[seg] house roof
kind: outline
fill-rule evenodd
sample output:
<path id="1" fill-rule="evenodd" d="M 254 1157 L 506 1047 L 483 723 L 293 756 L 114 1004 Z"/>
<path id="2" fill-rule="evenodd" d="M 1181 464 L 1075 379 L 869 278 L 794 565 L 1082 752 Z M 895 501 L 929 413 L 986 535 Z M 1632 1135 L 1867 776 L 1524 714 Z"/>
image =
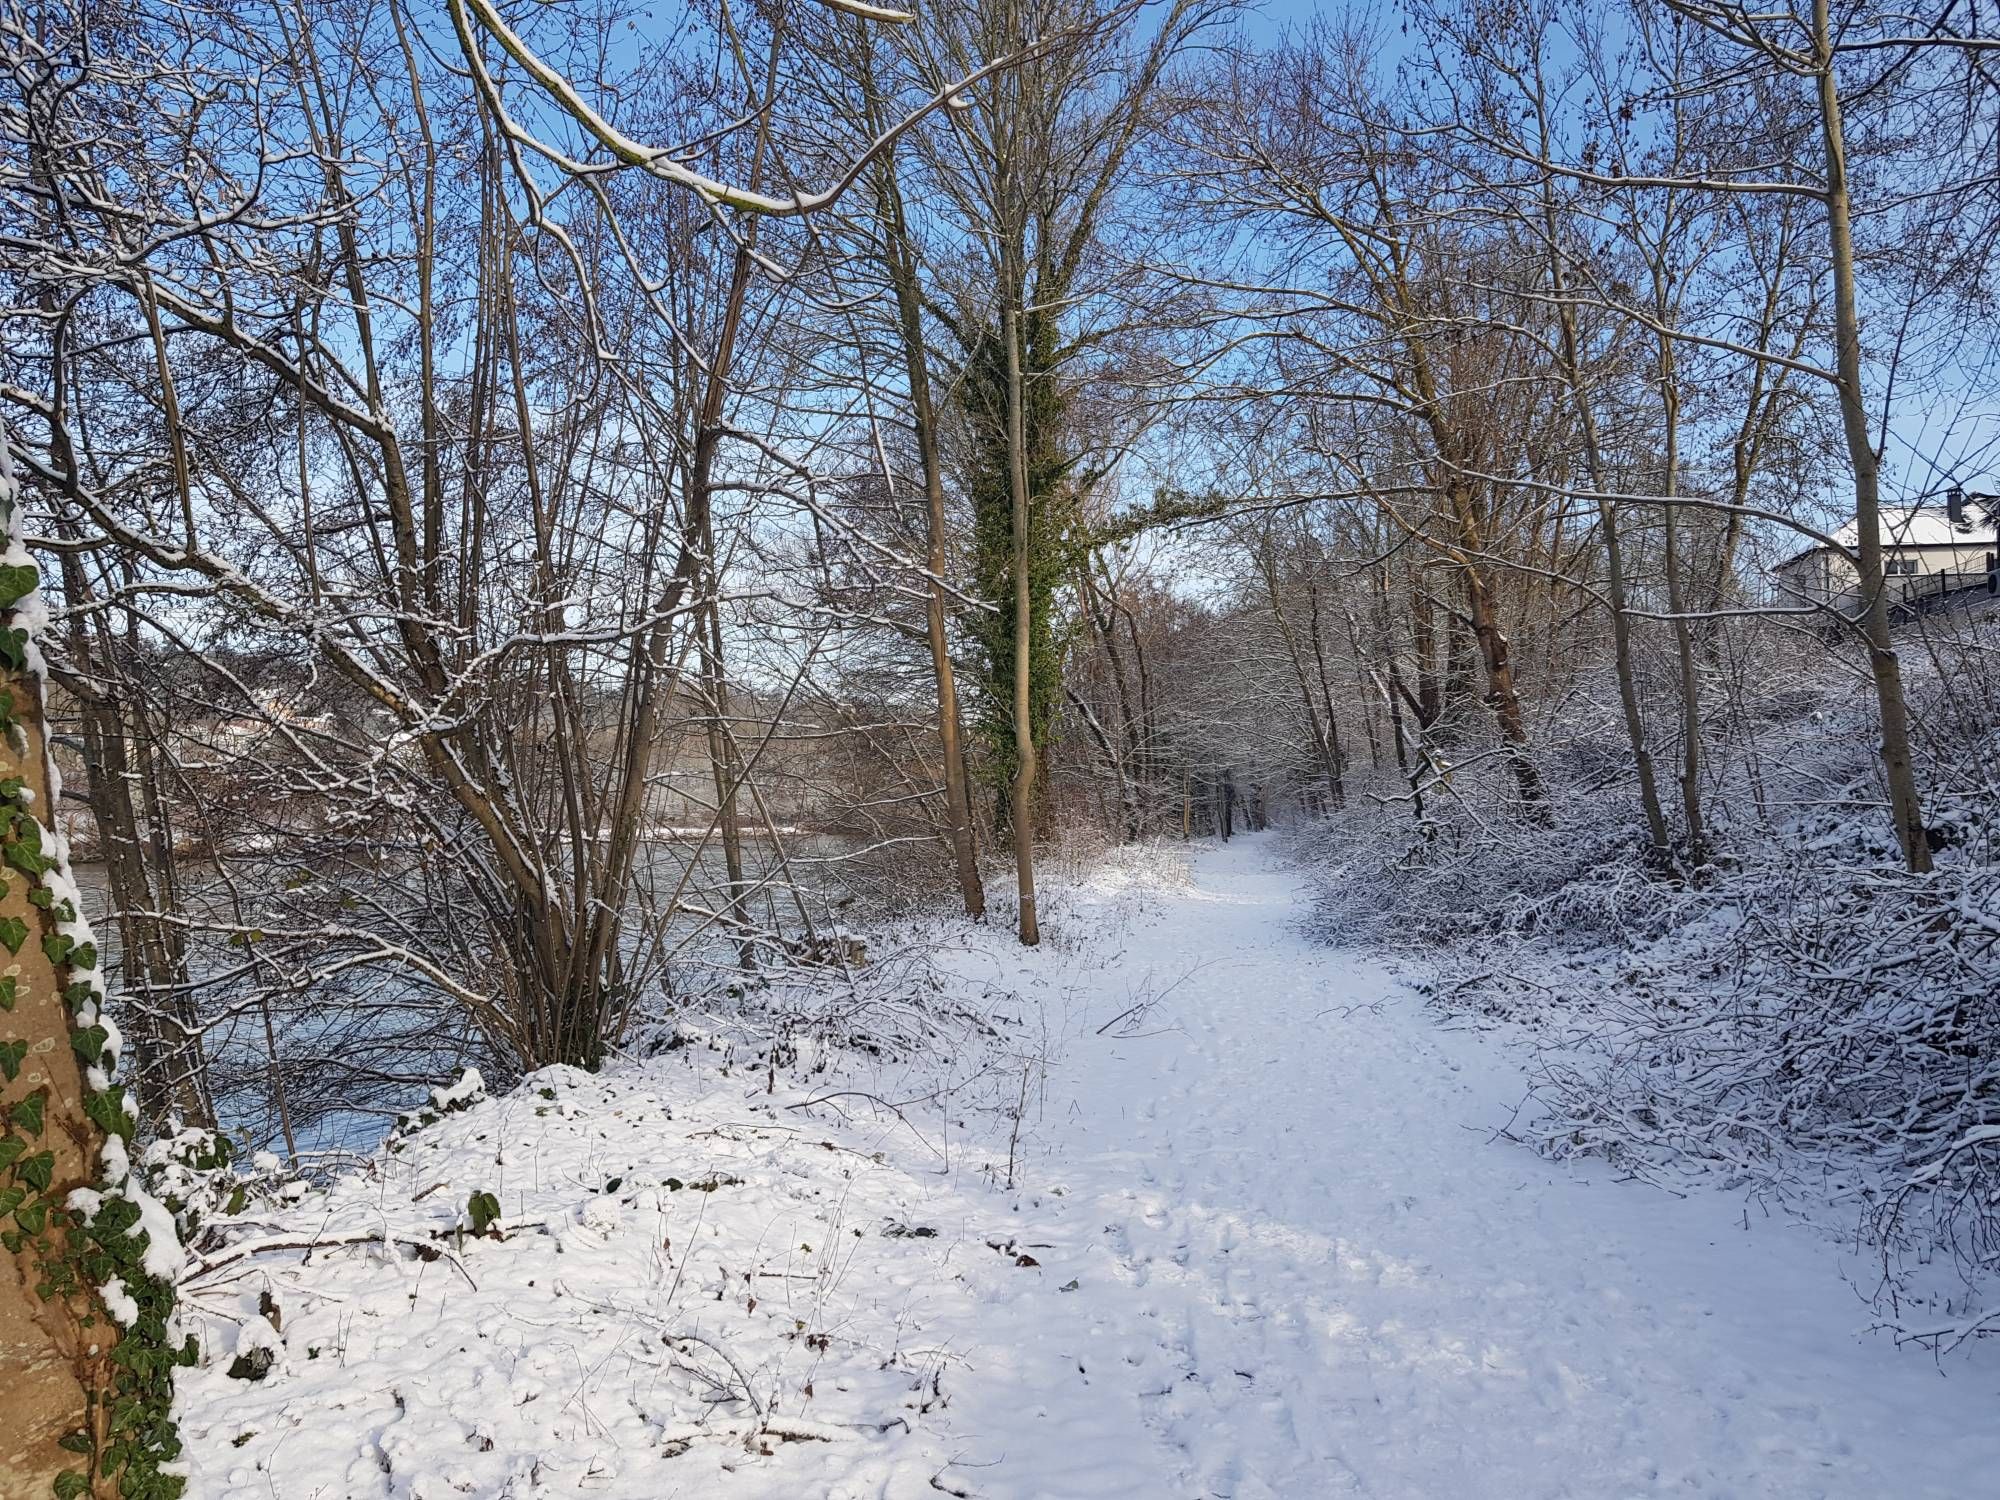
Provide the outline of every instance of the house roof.
<path id="1" fill-rule="evenodd" d="M 1917 549 L 1931 547 L 1975 547 L 1993 541 L 1993 528 L 1989 525 L 1970 524 L 1954 525 L 1942 506 L 1911 506 L 1907 507 L 1884 507 L 1880 513 L 1883 545 L 1903 549 Z M 1858 522 L 1850 520 L 1830 534 L 1842 547 L 1853 549 L 1858 546 Z M 1784 566 L 1829 549 L 1815 543 L 1781 560 L 1776 566 Z"/>

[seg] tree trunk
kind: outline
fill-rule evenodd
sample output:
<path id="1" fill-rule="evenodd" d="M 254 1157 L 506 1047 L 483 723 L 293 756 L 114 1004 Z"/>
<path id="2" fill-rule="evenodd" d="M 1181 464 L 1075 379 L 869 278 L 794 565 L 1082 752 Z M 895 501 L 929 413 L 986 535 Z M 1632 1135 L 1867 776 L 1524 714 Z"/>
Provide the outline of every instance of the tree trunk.
<path id="1" fill-rule="evenodd" d="M 1437 662 L 1437 648 L 1433 603 L 1414 578 L 1410 607 L 1416 678 L 1416 714 L 1420 731 L 1426 738 L 1438 723 L 1442 713 L 1442 700 Z"/>
<path id="2" fill-rule="evenodd" d="M 1281 602 L 1276 560 L 1269 538 L 1260 538 L 1256 554 L 1267 595 L 1267 600 L 1291 665 L 1316 752 L 1328 787 L 1331 811 L 1343 808 L 1345 799 L 1340 756 L 1331 721 L 1330 704 L 1328 720 L 1323 723 L 1315 696 L 1310 686 L 1300 648 Z"/>
<path id="3" fill-rule="evenodd" d="M 744 898 L 745 884 L 741 837 L 741 822 L 737 788 L 742 774 L 736 758 L 733 735 L 725 725 L 729 692 L 723 665 L 723 645 L 719 613 L 720 582 L 713 553 L 712 526 L 706 541 L 711 554 L 708 575 L 710 596 L 696 626 L 700 637 L 698 650 L 708 712 L 706 736 L 717 803 L 718 829 L 723 851 L 728 890 L 725 915 L 738 945 L 739 966 L 747 972 L 756 968 L 756 948 L 748 935 Z"/>
<path id="4" fill-rule="evenodd" d="M 141 710 L 122 692 L 131 685 L 119 666 L 117 640 L 103 612 L 78 610 L 70 619 L 68 647 L 76 672 L 92 680 L 74 683 L 82 733 L 87 793 L 99 836 L 113 910 L 120 930 L 123 989 L 137 1000 L 132 1022 L 135 1074 L 142 1113 L 157 1122 L 175 1114 L 185 1125 L 213 1129 L 215 1122 L 200 1034 L 187 989 L 185 930 L 162 918 L 180 912 L 169 815 L 163 804 L 160 739 L 149 733 Z M 72 488 L 79 482 L 79 467 L 67 423 L 51 423 L 51 454 Z M 66 596 L 73 605 L 94 602 L 80 556 L 67 549 L 60 556 Z M 65 400 L 67 364 L 59 351 L 51 361 L 50 381 L 59 409 Z M 145 830 L 134 783 L 142 784 L 145 801 Z M 52 287 L 40 299 L 53 312 Z M 74 535 L 74 526 L 63 522 L 64 535 Z"/>
<path id="5" fill-rule="evenodd" d="M 884 256 L 897 303 L 899 333 L 926 497 L 926 632 L 935 688 L 945 783 L 949 839 L 965 912 L 976 921 L 986 912 L 983 885 L 979 872 L 959 707 L 947 631 L 944 577 L 948 561 L 946 512 L 935 410 L 930 388 L 916 272 L 900 190 L 894 178 L 893 158 L 884 158 L 877 180 L 879 216 L 884 230 Z"/>
<path id="6" fill-rule="evenodd" d="M 1518 792 L 1530 815 L 1538 820 L 1547 821 L 1546 792 L 1527 749 L 1529 740 L 1511 662 L 1510 645 L 1498 624 L 1490 585 L 1476 565 L 1468 565 L 1464 571 L 1469 614 L 1486 671 L 1487 699 L 1503 741 L 1507 746 Z"/>
<path id="7" fill-rule="evenodd" d="M 1328 747 L 1335 779 L 1336 809 L 1345 805 L 1344 779 L 1346 756 L 1340 740 L 1336 707 L 1323 641 L 1318 586 L 1310 577 L 1307 582 L 1309 611 L 1308 626 L 1324 708 Z M 1371 716 L 1369 728 L 1372 740 L 1373 728 Z M 1379 764 L 1379 750 L 1376 757 Z"/>
<path id="8" fill-rule="evenodd" d="M 1661 394 L 1666 417 L 1666 473 L 1661 493 L 1669 500 L 1664 509 L 1664 556 L 1669 608 L 1673 618 L 1683 719 L 1683 744 L 1679 780 L 1687 843 L 1687 858 L 1690 868 L 1707 863 L 1706 839 L 1699 781 L 1701 758 L 1701 714 L 1694 638 L 1686 612 L 1678 547 L 1679 525 L 1676 506 L 1679 435 L 1679 398 L 1671 340 L 1661 340 Z"/>
<path id="9" fill-rule="evenodd" d="M 1108 603 L 1101 597 L 1091 571 L 1095 558 L 1086 558 L 1079 572 L 1079 598 L 1085 619 L 1089 622 L 1109 663 L 1120 716 L 1121 746 L 1115 754 L 1106 750 L 1119 781 L 1125 840 L 1136 841 L 1143 831 L 1141 811 L 1135 779 L 1142 775 L 1143 737 L 1122 652 L 1117 641 L 1118 608 L 1115 593 Z"/>
<path id="10" fill-rule="evenodd" d="M 35 572 L 20 548 L 19 494 L 0 427 L 0 535 L 8 558 L 0 568 L 0 839 L 6 850 L 0 893 L 0 948 L 8 957 L 0 988 L 0 1220 L 7 1237 L 0 1252 L 0 1389 L 6 1393 L 6 1436 L 0 1438 L 0 1500 L 43 1500 L 58 1487 L 108 1500 L 132 1482 L 132 1493 L 155 1493 L 165 1445 L 178 1446 L 171 1425 L 171 1366 L 164 1326 L 174 1300 L 168 1266 L 148 1266 L 137 1189 L 128 1185 L 125 1146 L 132 1127 L 120 1086 L 110 1080 L 117 1053 L 100 1012 L 104 991 L 88 930 L 76 909 L 66 851 L 57 834 L 42 677 L 32 669 Z M 136 1338 L 158 1361 L 113 1358 L 125 1338 Z M 116 1299 L 133 1317 L 113 1318 L 101 1289 L 115 1284 L 132 1297 Z M 81 1191 L 89 1191 L 97 1207 L 71 1206 Z M 171 1258 L 179 1248 L 170 1243 L 155 1248 Z"/>
<path id="11" fill-rule="evenodd" d="M 1854 476 L 1859 582 L 1867 603 L 1863 624 L 1877 700 L 1881 732 L 1880 754 L 1886 777 L 1892 819 L 1910 871 L 1925 873 L 1933 867 L 1911 753 L 1900 663 L 1893 644 L 1884 580 L 1879 507 L 1879 469 L 1869 434 L 1862 379 L 1858 308 L 1843 125 L 1832 45 L 1828 0 L 1813 0 L 1813 21 L 1819 107 L 1826 157 L 1826 203 L 1834 281 L 1837 385 L 1844 437 Z"/>
<path id="12" fill-rule="evenodd" d="M 67 647 L 78 678 L 69 685 L 78 705 L 88 800 L 99 837 L 111 909 L 119 930 L 122 988 L 132 1004 L 128 1019 L 141 1115 L 158 1123 L 172 1116 L 188 1126 L 213 1129 L 215 1124 L 199 1030 L 186 996 L 185 936 L 182 929 L 156 915 L 178 911 L 170 844 L 144 830 L 132 787 L 143 776 L 149 785 L 158 782 L 157 747 L 142 725 L 135 730 L 120 694 L 131 687 L 118 668 L 111 643 L 95 652 L 82 617 L 73 617 Z M 82 567 L 75 554 L 65 553 L 61 561 L 67 595 L 79 601 L 88 597 Z"/>
<path id="13" fill-rule="evenodd" d="M 1009 474 L 1013 539 L 1013 724 L 1016 765 L 1010 796 L 1010 820 L 1016 861 L 1020 943 L 1030 947 L 1039 943 L 1033 862 L 1034 804 L 1037 758 L 1031 714 L 1031 609 L 1029 513 L 1018 309 L 1005 308 L 1003 333 L 1006 340 Z"/>
<path id="14" fill-rule="evenodd" d="M 77 1457 L 57 1446 L 59 1440 L 87 1424 L 89 1417 L 81 1310 L 63 1297 L 44 1301 L 33 1289 L 41 1277 L 36 1250 L 28 1246 L 0 1257 L 0 1388 L 6 1389 L 7 1437 L 0 1451 L 0 1498 L 46 1500 L 59 1473 L 77 1467 Z M 9 871 L 0 905 L 0 922 L 19 923 L 27 936 L 10 955 L 9 965 L 16 968 L 13 1008 L 0 1015 L 0 1044 L 26 1054 L 10 1064 L 17 1072 L 0 1087 L 0 1112 L 39 1096 L 46 1123 L 40 1139 L 22 1141 L 22 1132 L 9 1129 L 4 1138 L 53 1155 L 49 1195 L 60 1202 L 71 1190 L 95 1186 L 101 1134 L 83 1113 L 83 1083 L 70 1042 L 69 1014 L 62 995 L 69 981 L 66 967 L 49 961 L 41 942 L 55 931 L 48 913 L 28 903 L 32 883 Z M 0 776 L 18 779 L 31 795 L 28 807 L 38 813 L 50 806 L 45 733 L 38 682 L 27 674 L 9 671 L 0 677 L 0 691 L 11 699 L 25 753 L 16 754 L 16 744 L 0 742 Z M 0 1173 L 0 1190 L 21 1186 L 21 1162 Z"/>
<path id="15" fill-rule="evenodd" d="M 1610 499 L 1595 416 L 1582 375 L 1581 350 L 1574 309 L 1566 298 L 1567 283 L 1557 239 L 1554 207 L 1547 182 L 1543 189 L 1545 229 L 1549 237 L 1552 287 L 1556 294 L 1563 359 L 1582 434 L 1586 463 L 1594 490 L 1607 567 L 1606 589 L 1611 621 L 1615 670 L 1625 731 L 1633 757 L 1643 818 L 1647 826 L 1651 857 L 1660 868 L 1667 868 L 1671 855 L 1670 839 L 1645 728 L 1634 670 L 1630 618 L 1628 614 L 1623 551 L 1616 503 Z"/>

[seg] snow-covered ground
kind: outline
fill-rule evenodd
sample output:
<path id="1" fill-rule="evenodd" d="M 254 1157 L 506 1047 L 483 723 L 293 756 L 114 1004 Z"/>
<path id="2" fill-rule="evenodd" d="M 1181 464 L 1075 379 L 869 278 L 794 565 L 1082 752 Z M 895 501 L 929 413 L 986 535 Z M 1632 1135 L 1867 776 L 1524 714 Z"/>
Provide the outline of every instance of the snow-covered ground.
<path id="1" fill-rule="evenodd" d="M 1238 839 L 1177 875 L 1171 856 L 1113 863 L 1050 902 L 1050 945 L 1026 955 L 993 932 L 938 956 L 970 993 L 1018 992 L 1018 1028 L 963 1081 L 964 1096 L 1027 1098 L 1022 1131 L 946 1096 L 885 1108 L 886 1077 L 771 1081 L 695 1046 L 596 1076 L 550 1073 L 417 1132 L 375 1172 L 238 1227 L 190 1284 L 212 1357 L 182 1383 L 196 1497 L 600 1495 L 640 1497 L 1284 1497 L 1963 1496 L 1990 1493 L 2000 1470 L 2000 1358 L 1983 1346 L 1939 1366 L 1872 1333 L 1839 1245 L 1721 1195 L 1678 1198 L 1594 1169 L 1554 1166 L 1494 1135 L 1524 1091 L 1520 1072 L 1494 1037 L 1448 1031 L 1378 967 L 1303 936 L 1299 884 L 1264 839 Z M 273 1342 L 256 1320 L 260 1292 L 276 1302 L 283 1346 L 262 1382 L 230 1378 L 231 1356 Z M 473 1191 L 496 1196 L 501 1238 L 450 1237 Z M 335 1235 L 365 1243 L 241 1252 Z"/>

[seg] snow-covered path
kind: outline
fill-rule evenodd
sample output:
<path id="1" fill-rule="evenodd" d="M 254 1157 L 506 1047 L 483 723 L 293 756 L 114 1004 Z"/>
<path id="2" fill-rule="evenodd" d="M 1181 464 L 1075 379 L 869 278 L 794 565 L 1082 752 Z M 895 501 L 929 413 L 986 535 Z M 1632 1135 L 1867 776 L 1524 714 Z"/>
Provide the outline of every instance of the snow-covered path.
<path id="1" fill-rule="evenodd" d="M 2000 1364 L 1984 1349 L 1940 1372 L 1927 1357 L 1872 1336 L 1834 1245 L 1723 1197 L 1685 1199 L 1551 1165 L 1491 1135 L 1522 1090 L 1498 1040 L 1448 1032 L 1382 973 L 1298 933 L 1298 880 L 1256 839 L 1201 854 L 1190 889 L 1164 892 L 1117 952 L 1027 964 L 1016 981 L 1072 996 L 1094 991 L 1053 1074 L 1030 1178 L 1061 1189 L 1029 1210 L 1053 1225 L 1035 1251 L 1050 1273 L 1079 1282 L 1070 1298 L 1025 1290 L 991 1309 L 952 1423 L 963 1460 L 955 1482 L 977 1495 L 1375 1496 L 1387 1500 L 1554 1496 L 1935 1497 L 2000 1494 Z M 1096 1027 L 1148 993 L 1158 1000 L 1100 1037 Z"/>
<path id="2" fill-rule="evenodd" d="M 1051 885 L 1047 947 L 1023 953 L 998 929 L 939 928 L 968 1003 L 1021 1020 L 960 1060 L 853 1061 L 857 1077 L 787 1077 L 704 1040 L 592 1075 L 551 1068 L 409 1134 L 351 1174 L 227 1221 L 182 1290 L 205 1356 L 177 1386 L 195 1500 L 929 1500 L 940 1493 L 977 1500 L 1625 1500 L 1629 1497 L 1862 1500 L 2000 1496 L 2000 1349 L 1977 1347 L 1945 1368 L 1869 1333 L 1836 1245 L 1721 1195 L 1685 1199 L 1550 1164 L 1493 1134 L 1523 1090 L 1502 1038 L 1447 1031 L 1393 979 L 1299 931 L 1300 883 L 1261 839 L 1201 852 L 1183 881 L 1177 852 L 1140 849 Z M 1009 1129 L 993 1113 L 1026 1085 L 1035 1101 L 1006 1187 Z M 472 1193 L 495 1194 L 503 1217 L 489 1236 L 461 1233 Z M 229 1374 L 250 1336 L 274 1363 L 261 1381 Z"/>

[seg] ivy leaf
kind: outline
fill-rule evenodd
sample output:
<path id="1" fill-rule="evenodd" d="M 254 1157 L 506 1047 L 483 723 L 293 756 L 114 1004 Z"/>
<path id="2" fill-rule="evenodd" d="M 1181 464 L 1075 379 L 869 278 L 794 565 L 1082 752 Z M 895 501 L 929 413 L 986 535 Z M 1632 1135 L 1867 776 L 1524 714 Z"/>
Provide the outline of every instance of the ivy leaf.
<path id="1" fill-rule="evenodd" d="M 10 954 L 18 954 L 27 937 L 28 930 L 25 922 L 19 917 L 10 916 L 5 918 L 0 918 L 0 946 L 4 946 Z"/>
<path id="2" fill-rule="evenodd" d="M 26 1142 L 17 1137 L 10 1136 L 0 1137 L 0 1168 L 4 1168 L 12 1164 L 22 1156 L 26 1149 Z"/>
<path id="3" fill-rule="evenodd" d="M 45 955 L 52 964 L 63 964 L 76 945 L 74 939 L 64 934 L 56 933 L 44 938 L 41 946 Z"/>
<path id="4" fill-rule="evenodd" d="M 0 1011 L 12 1011 L 15 1007 L 18 995 L 18 977 L 13 975 L 0 976 Z"/>
<path id="5" fill-rule="evenodd" d="M 25 668 L 27 635 L 26 631 L 17 627 L 0 628 L 0 659 L 17 670 Z M 15 722 L 11 693 L 8 693 L 4 705 L 4 714 L 0 714 L 0 722 L 9 723 Z"/>
<path id="6" fill-rule="evenodd" d="M 124 1108 L 124 1089 L 122 1085 L 114 1085 L 107 1089 L 91 1094 L 84 1103 L 87 1116 L 107 1134 L 129 1139 L 133 1131 L 133 1121 Z"/>
<path id="7" fill-rule="evenodd" d="M 17 1078 L 27 1050 L 27 1043 L 25 1039 L 16 1038 L 0 1043 L 0 1072 L 10 1083 Z"/>
<path id="8" fill-rule="evenodd" d="M 36 567 L 30 563 L 0 565 L 0 608 L 12 607 L 38 586 L 38 574 Z"/>
<path id="9" fill-rule="evenodd" d="M 72 1033 L 71 1040 L 72 1048 L 83 1062 L 90 1065 L 98 1062 L 108 1040 L 108 1031 L 100 1024 L 94 1024 L 88 1027 L 81 1028 Z"/>
<path id="10" fill-rule="evenodd" d="M 89 1480 L 84 1474 L 74 1470 L 64 1470 L 57 1477 L 53 1486 L 53 1493 L 57 1500 L 74 1500 L 86 1494 L 89 1488 Z"/>
<path id="11" fill-rule="evenodd" d="M 471 1222 L 471 1231 L 475 1237 L 484 1235 L 486 1229 L 500 1217 L 500 1205 L 495 1195 L 489 1192 L 481 1191 L 472 1193 L 468 1205 L 468 1212 Z"/>
<path id="12" fill-rule="evenodd" d="M 5 845 L 5 859 L 8 864 L 30 876 L 38 876 L 54 863 L 42 852 L 40 824 L 31 818 L 18 820 L 15 837 Z"/>
<path id="13" fill-rule="evenodd" d="M 45 1107 L 45 1095 L 40 1091 L 15 1103 L 10 1113 L 11 1121 L 34 1136 L 41 1136 L 45 1127 L 44 1111 Z"/>
<path id="14" fill-rule="evenodd" d="M 139 1224 L 140 1210 L 126 1197 L 120 1195 L 104 1198 L 91 1220 L 92 1234 L 101 1242 L 107 1242 Z"/>
<path id="15" fill-rule="evenodd" d="M 53 1182 L 54 1160 L 52 1151 L 45 1150 L 21 1161 L 16 1169 L 20 1179 L 38 1191 L 46 1192 Z"/>

